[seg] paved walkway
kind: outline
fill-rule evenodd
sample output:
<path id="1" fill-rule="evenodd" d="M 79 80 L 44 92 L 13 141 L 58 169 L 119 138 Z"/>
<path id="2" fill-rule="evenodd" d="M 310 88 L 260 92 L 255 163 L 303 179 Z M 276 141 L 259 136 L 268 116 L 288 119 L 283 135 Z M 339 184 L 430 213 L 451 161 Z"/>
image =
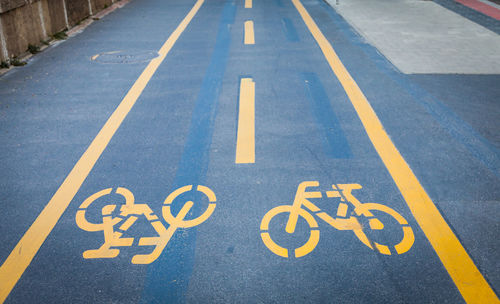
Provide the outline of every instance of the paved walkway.
<path id="1" fill-rule="evenodd" d="M 85 31 L 33 57 L 25 67 L 15 68 L 0 78 L 0 242 L 0 303 L 499 303 L 500 284 L 499 231 L 500 200 L 499 75 L 403 74 L 333 9 L 321 0 L 171 0 L 134 0 L 122 8 L 91 24 Z"/>
<path id="2" fill-rule="evenodd" d="M 379 1 L 361 0 L 340 1 L 338 6 L 335 0 L 327 0 L 334 8 L 370 42 L 378 48 L 398 69 L 405 73 L 491 74 L 500 74 L 500 35 L 432 1 L 414 0 L 383 0 Z M 494 7 L 490 7 L 491 11 L 500 11 Z"/>

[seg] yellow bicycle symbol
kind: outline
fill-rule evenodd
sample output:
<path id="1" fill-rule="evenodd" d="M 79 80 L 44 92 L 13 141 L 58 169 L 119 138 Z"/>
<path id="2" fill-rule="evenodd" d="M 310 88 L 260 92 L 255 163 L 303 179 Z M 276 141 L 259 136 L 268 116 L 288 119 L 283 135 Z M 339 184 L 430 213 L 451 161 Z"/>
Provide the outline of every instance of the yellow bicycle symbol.
<path id="1" fill-rule="evenodd" d="M 102 223 L 95 223 L 89 222 L 86 218 L 87 208 L 98 199 L 112 193 L 112 188 L 107 188 L 96 193 L 87 198 L 80 206 L 76 214 L 76 224 L 82 229 L 90 232 L 103 231 L 104 235 L 104 242 L 100 248 L 84 251 L 82 256 L 86 259 L 103 258 L 112 258 L 117 257 L 120 251 L 116 247 L 123 247 L 132 246 L 134 238 L 128 237 L 122 237 L 123 233 L 129 229 L 137 220 L 140 216 L 144 216 L 150 223 L 158 235 L 154 237 L 140 237 L 138 244 L 140 246 L 155 246 L 154 250 L 148 254 L 138 254 L 132 257 L 132 264 L 150 264 L 158 258 L 175 232 L 179 228 L 189 228 L 200 224 L 209 218 L 215 210 L 216 197 L 213 191 L 206 186 L 198 185 L 196 190 L 204 194 L 208 198 L 209 202 L 208 208 L 199 217 L 189 220 L 184 219 L 194 204 L 192 201 L 187 201 L 175 217 L 171 212 L 171 204 L 180 195 L 193 189 L 193 185 L 186 185 L 174 191 L 165 199 L 162 209 L 162 213 L 163 217 L 169 225 L 168 230 L 147 204 L 136 204 L 134 196 L 128 189 L 121 187 L 117 188 L 115 192 L 125 198 L 125 205 L 121 206 L 119 215 L 114 218 L 112 214 L 117 207 L 116 203 L 104 206 L 101 211 L 103 220 Z M 114 227 L 121 223 L 118 228 Z"/>
<path id="2" fill-rule="evenodd" d="M 344 184 L 332 185 L 332 191 L 326 191 L 326 196 L 330 198 L 338 197 L 341 201 L 337 210 L 337 218 L 333 218 L 307 199 L 316 198 L 322 198 L 322 193 L 318 191 L 305 191 L 309 187 L 318 187 L 320 182 L 314 181 L 307 181 L 301 183 L 298 187 L 293 204 L 277 206 L 269 211 L 263 218 L 261 222 L 261 237 L 265 245 L 275 254 L 286 258 L 289 257 L 289 250 L 280 246 L 270 237 L 269 228 L 270 221 L 277 215 L 283 213 L 289 213 L 289 217 L 285 229 L 286 232 L 290 234 L 294 233 L 299 216 L 304 218 L 311 230 L 309 238 L 304 245 L 294 250 L 294 256 L 298 258 L 307 255 L 315 248 L 319 241 L 320 231 L 313 214 L 338 230 L 352 230 L 360 241 L 373 250 L 376 250 L 382 254 L 390 256 L 392 251 L 401 254 L 407 252 L 412 246 L 414 242 L 414 236 L 413 231 L 404 217 L 389 207 L 381 204 L 373 203 L 362 203 L 352 195 L 352 191 L 363 188 L 358 184 Z M 403 232 L 403 237 L 398 243 L 390 247 L 373 241 L 368 238 L 365 232 L 366 229 L 376 230 L 380 230 L 384 229 L 384 224 L 370 212 L 374 210 L 385 213 L 394 218 L 401 227 Z M 352 204 L 354 208 L 354 216 L 347 217 L 348 206 L 346 201 Z M 368 227 L 363 227 L 357 219 L 363 216 L 368 220 Z"/>

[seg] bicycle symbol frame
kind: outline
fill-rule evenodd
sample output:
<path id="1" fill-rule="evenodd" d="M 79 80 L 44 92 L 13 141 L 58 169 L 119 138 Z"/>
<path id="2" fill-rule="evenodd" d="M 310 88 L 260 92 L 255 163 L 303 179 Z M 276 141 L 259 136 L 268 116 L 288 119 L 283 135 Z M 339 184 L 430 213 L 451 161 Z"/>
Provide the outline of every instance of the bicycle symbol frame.
<path id="1" fill-rule="evenodd" d="M 114 204 L 105 205 L 101 211 L 103 219 L 103 223 L 95 223 L 89 222 L 86 218 L 87 208 L 98 199 L 112 193 L 112 188 L 108 188 L 100 191 L 88 197 L 80 206 L 75 218 L 78 227 L 89 232 L 103 231 L 104 235 L 104 242 L 100 248 L 96 249 L 87 250 L 83 252 L 84 259 L 107 258 L 114 258 L 119 255 L 120 250 L 115 247 L 128 247 L 133 245 L 134 237 L 122 237 L 123 233 L 129 229 L 137 220 L 141 215 L 146 217 L 158 235 L 154 237 L 140 237 L 138 244 L 140 246 L 156 246 L 150 254 L 138 254 L 132 257 L 132 264 L 149 264 L 155 261 L 161 254 L 175 232 L 179 228 L 188 228 L 196 226 L 204 222 L 211 216 L 215 209 L 216 196 L 212 190 L 206 186 L 198 185 L 195 189 L 208 197 L 209 203 L 208 208 L 199 217 L 189 220 L 184 219 L 195 203 L 191 201 L 187 201 L 175 217 L 171 212 L 171 204 L 178 196 L 193 189 L 193 185 L 188 185 L 177 189 L 167 196 L 162 207 L 162 216 L 169 225 L 168 230 L 147 204 L 136 204 L 134 196 L 128 189 L 121 187 L 116 188 L 116 193 L 122 195 L 125 199 L 125 205 L 120 206 L 120 214 L 114 218 L 112 214 L 118 206 Z M 121 223 L 117 229 L 114 227 Z"/>
<path id="2" fill-rule="evenodd" d="M 319 181 L 306 181 L 299 184 L 294 201 L 292 205 L 281 205 L 274 208 L 267 212 L 263 218 L 260 227 L 262 240 L 268 249 L 276 255 L 287 258 L 289 257 L 289 250 L 279 245 L 271 238 L 269 230 L 269 222 L 277 215 L 283 213 L 290 213 L 285 229 L 286 232 L 290 234 L 294 233 L 299 216 L 304 218 L 311 230 L 309 238 L 305 244 L 293 251 L 296 258 L 302 257 L 313 251 L 319 241 L 320 233 L 318 225 L 313 215 L 321 219 L 333 227 L 339 230 L 352 230 L 360 241 L 368 247 L 385 255 L 389 255 L 393 252 L 400 254 L 407 252 L 412 246 L 414 242 L 414 234 L 412 229 L 405 218 L 391 208 L 382 204 L 372 203 L 362 203 L 352 195 L 352 190 L 357 190 L 363 187 L 358 184 L 332 184 L 332 191 L 325 191 L 328 198 L 340 197 L 340 202 L 337 211 L 337 217 L 335 218 L 322 211 L 308 199 L 315 198 L 323 198 L 322 193 L 318 191 L 306 191 L 310 187 L 319 187 Z M 403 236 L 402 240 L 391 248 L 387 245 L 380 244 L 369 239 L 365 233 L 365 229 L 380 230 L 384 229 L 384 224 L 378 219 L 374 215 L 370 210 L 376 210 L 387 214 L 392 217 L 400 224 L 403 231 Z M 368 220 L 368 227 L 363 227 L 357 219 L 362 216 Z M 347 202 L 352 204 L 354 208 L 354 212 L 351 216 L 347 217 L 348 207 Z"/>

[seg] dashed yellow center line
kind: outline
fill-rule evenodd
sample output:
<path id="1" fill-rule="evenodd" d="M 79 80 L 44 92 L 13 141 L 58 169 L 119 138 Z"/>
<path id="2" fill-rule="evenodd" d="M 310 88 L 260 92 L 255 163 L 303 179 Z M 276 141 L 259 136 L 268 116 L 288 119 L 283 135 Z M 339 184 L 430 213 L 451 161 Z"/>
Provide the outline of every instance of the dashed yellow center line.
<path id="1" fill-rule="evenodd" d="M 117 130 L 134 105 L 144 89 L 177 40 L 186 28 L 203 4 L 205 0 L 198 0 L 158 52 L 159 56 L 150 61 L 148 65 L 136 81 L 100 131 L 51 199 L 9 255 L 0 268 L 0 303 L 3 303 L 22 275 L 76 194 Z"/>
<path id="2" fill-rule="evenodd" d="M 242 78 L 240 83 L 239 109 L 237 134 L 236 155 L 235 163 L 241 164 L 244 163 L 255 163 L 255 83 L 252 78 Z"/>
<path id="3" fill-rule="evenodd" d="M 245 6 L 243 7 L 248 8 L 252 8 L 252 0 L 245 0 Z"/>
<path id="4" fill-rule="evenodd" d="M 252 45 L 255 44 L 254 31 L 254 25 L 253 21 L 249 20 L 246 20 L 244 24 L 244 44 L 248 45 Z"/>
<path id="5" fill-rule="evenodd" d="M 497 297 L 443 217 L 406 162 L 391 140 L 366 97 L 351 76 L 335 52 L 333 48 L 299 0 L 291 0 L 322 51 L 333 72 L 339 80 L 356 111 L 372 143 L 400 191 L 415 218 L 460 292 L 467 303 L 500 303 Z"/>

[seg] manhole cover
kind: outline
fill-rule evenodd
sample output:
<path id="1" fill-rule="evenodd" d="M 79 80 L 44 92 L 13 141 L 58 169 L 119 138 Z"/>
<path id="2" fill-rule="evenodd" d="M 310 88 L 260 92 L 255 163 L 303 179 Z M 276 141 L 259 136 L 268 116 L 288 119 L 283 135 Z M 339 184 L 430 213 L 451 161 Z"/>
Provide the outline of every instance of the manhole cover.
<path id="1" fill-rule="evenodd" d="M 150 61 L 150 60 L 159 56 L 156 51 L 140 50 L 128 50 L 124 51 L 116 51 L 106 52 L 92 56 L 90 60 L 102 63 L 121 64 L 125 64 L 145 62 Z"/>

